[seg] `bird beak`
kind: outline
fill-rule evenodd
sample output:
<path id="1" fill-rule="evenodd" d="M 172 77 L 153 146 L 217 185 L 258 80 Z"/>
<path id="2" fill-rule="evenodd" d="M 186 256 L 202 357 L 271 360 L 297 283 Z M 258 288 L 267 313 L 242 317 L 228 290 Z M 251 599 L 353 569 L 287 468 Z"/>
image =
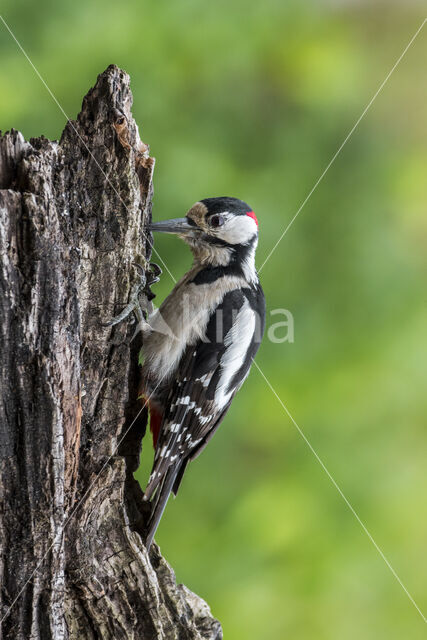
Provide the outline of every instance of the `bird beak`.
<path id="1" fill-rule="evenodd" d="M 196 229 L 194 226 L 189 224 L 186 218 L 177 218 L 175 219 L 166 220 L 153 223 L 149 226 L 151 231 L 156 231 L 165 233 L 180 234 L 185 234 Z"/>

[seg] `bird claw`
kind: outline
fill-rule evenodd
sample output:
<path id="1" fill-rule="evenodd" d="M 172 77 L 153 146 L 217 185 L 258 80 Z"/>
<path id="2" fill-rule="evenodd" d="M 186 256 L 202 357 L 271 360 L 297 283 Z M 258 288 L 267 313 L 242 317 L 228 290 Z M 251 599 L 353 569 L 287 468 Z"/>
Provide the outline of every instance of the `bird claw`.
<path id="1" fill-rule="evenodd" d="M 132 263 L 135 268 L 140 272 L 141 279 L 134 284 L 129 295 L 129 302 L 121 312 L 106 323 L 102 323 L 102 326 L 107 327 L 115 326 L 127 318 L 130 314 L 134 313 L 137 321 L 137 330 L 133 337 L 134 337 L 139 330 L 146 332 L 151 329 L 144 316 L 144 311 L 147 316 L 152 310 L 152 305 L 149 297 L 144 290 L 147 285 L 146 275 L 143 267 L 136 263 Z M 143 310 L 140 300 L 141 293 L 145 295 L 146 301 L 145 307 Z"/>
<path id="2" fill-rule="evenodd" d="M 159 281 L 160 279 L 160 275 L 162 274 L 162 270 L 158 264 L 154 263 L 150 263 L 150 267 L 147 273 L 147 280 L 146 284 L 150 286 L 151 285 Z"/>

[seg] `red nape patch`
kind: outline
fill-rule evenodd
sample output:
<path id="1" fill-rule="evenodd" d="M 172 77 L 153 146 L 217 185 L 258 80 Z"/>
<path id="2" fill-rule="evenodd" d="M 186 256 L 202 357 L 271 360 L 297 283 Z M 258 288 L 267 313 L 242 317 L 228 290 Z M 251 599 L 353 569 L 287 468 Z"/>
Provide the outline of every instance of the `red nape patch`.
<path id="1" fill-rule="evenodd" d="M 256 216 L 254 212 L 252 211 L 248 211 L 250 212 L 246 212 L 246 215 L 252 218 L 255 222 L 258 227 L 258 221 Z"/>

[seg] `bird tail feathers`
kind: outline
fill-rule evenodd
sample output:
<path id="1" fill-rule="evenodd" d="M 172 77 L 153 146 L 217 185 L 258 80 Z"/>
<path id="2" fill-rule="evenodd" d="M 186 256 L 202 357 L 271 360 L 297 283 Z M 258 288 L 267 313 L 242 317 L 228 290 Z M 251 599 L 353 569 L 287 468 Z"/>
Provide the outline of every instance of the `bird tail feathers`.
<path id="1" fill-rule="evenodd" d="M 145 545 L 148 552 L 156 531 L 164 511 L 178 472 L 177 467 L 172 467 L 167 470 L 160 484 L 157 488 L 152 502 L 150 515 L 147 526 L 146 540 Z"/>

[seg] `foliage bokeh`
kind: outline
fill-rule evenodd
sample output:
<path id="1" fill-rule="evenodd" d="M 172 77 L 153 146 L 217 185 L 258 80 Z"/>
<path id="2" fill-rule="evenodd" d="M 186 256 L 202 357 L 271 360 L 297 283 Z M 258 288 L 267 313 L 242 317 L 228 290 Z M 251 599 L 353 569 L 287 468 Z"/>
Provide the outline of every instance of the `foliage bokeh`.
<path id="1" fill-rule="evenodd" d="M 181 217 L 193 202 L 206 196 L 233 195 L 250 202 L 261 224 L 257 264 L 261 265 L 424 17 L 418 3 L 395 6 L 391 3 L 283 1 L 202 3 L 195 0 L 99 2 L 41 0 L 37 3 L 3 0 L 2 14 L 69 117 L 76 117 L 82 96 L 111 61 L 131 73 L 135 118 L 156 157 L 154 217 Z M 427 537 L 426 400 L 426 274 L 427 260 L 425 86 L 426 28 L 414 43 L 261 272 L 269 310 L 290 309 L 295 321 L 295 343 L 275 344 L 265 339 L 256 361 L 424 613 L 427 609 L 425 542 Z M 189 469 L 178 498 L 169 503 L 156 539 L 181 580 L 208 601 L 229 640 L 257 640 L 261 638 L 335 639 L 424 637 L 425 624 L 260 373 L 254 368 L 211 445 Z M 0 23 L 0 128 L 18 128 L 27 136 L 59 137 L 65 118 L 4 26 Z M 190 263 L 189 251 L 175 238 L 156 238 L 156 247 L 177 279 Z M 173 285 L 166 269 L 156 290 L 160 301 Z M 143 484 L 147 468 L 137 474 Z"/>

